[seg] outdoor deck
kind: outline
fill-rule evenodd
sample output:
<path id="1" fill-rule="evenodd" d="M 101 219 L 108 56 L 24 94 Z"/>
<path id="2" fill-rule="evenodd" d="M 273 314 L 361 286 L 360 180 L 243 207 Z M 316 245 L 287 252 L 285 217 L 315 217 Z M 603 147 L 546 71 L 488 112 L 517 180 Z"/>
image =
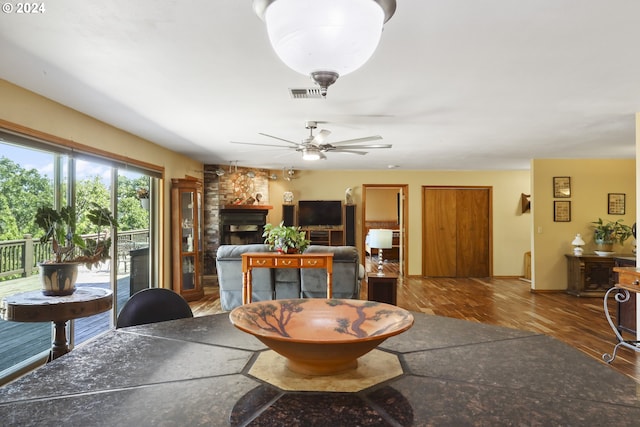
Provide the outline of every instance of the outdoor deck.
<path id="1" fill-rule="evenodd" d="M 38 323 L 25 323 L 0 320 L 0 334 L 3 344 L 0 350 L 0 372 L 20 362 L 50 349 L 52 340 L 52 328 L 50 322 Z M 107 311 L 93 316 L 74 320 L 75 340 L 76 345 L 85 341 L 96 335 L 109 329 L 111 312 Z M 31 277 L 12 280 L 0 283 L 0 300 L 5 296 L 17 293 L 40 289 L 40 276 L 31 276 Z M 80 268 L 77 287 L 85 286 L 109 288 L 109 271 L 91 271 Z M 117 301 L 113 301 L 119 310 L 130 296 L 129 273 L 118 275 L 117 286 Z"/>

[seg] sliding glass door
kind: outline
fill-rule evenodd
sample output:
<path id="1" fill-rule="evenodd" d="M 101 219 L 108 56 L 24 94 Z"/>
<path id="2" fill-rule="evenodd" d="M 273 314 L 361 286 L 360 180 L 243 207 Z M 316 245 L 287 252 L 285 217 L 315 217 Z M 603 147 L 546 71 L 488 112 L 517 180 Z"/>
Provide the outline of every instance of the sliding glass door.
<path id="1" fill-rule="evenodd" d="M 34 143 L 37 149 L 30 147 L 25 138 L 17 137 L 14 143 L 11 135 L 0 133 L 0 226 L 0 297 L 40 289 L 38 263 L 48 259 L 49 253 L 39 241 L 43 233 L 34 225 L 34 216 L 39 205 L 59 206 L 73 205 L 80 219 L 93 202 L 110 208 L 118 222 L 118 229 L 112 237 L 112 253 L 109 261 L 90 268 L 80 266 L 76 287 L 99 287 L 114 291 L 114 306 L 111 311 L 69 322 L 67 330 L 70 345 L 77 345 L 113 327 L 118 312 L 132 294 L 149 286 L 156 274 L 152 269 L 155 246 L 150 224 L 153 213 L 154 190 L 159 187 L 158 175 L 134 168 L 122 168 L 107 159 L 96 158 L 89 155 L 73 155 L 57 152 L 53 146 L 50 152 L 41 144 Z M 0 341 L 4 343 L 0 351 L 0 380 L 21 365 L 46 356 L 52 342 L 52 327 L 50 323 L 23 323 L 0 320 Z M 83 235 L 96 232 L 79 220 L 76 232 Z"/>

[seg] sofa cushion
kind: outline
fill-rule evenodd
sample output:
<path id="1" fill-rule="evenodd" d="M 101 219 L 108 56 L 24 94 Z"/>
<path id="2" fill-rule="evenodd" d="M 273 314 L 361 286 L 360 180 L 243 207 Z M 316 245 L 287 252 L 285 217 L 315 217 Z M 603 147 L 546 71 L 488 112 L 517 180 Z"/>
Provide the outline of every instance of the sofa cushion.
<path id="1" fill-rule="evenodd" d="M 268 246 L 263 244 L 252 244 L 250 245 L 222 245 L 217 249 L 216 263 L 221 304 L 222 310 L 230 310 L 242 304 L 242 254 L 250 252 L 271 252 Z M 274 283 L 271 269 L 258 268 L 252 270 L 252 301 L 261 301 L 274 299 Z"/>
<path id="2" fill-rule="evenodd" d="M 218 247 L 217 254 L 217 259 L 221 259 L 229 260 L 233 259 L 237 260 L 241 260 L 242 254 L 250 252 L 271 252 L 268 245 L 262 244 L 249 244 L 247 245 L 222 245 Z"/>
<path id="3" fill-rule="evenodd" d="M 296 268 L 280 268 L 276 269 L 273 269 L 275 299 L 294 299 L 301 298 L 300 289 L 300 270 Z"/>
<path id="4" fill-rule="evenodd" d="M 359 299 L 360 290 L 360 272 L 359 255 L 357 249 L 352 246 L 329 246 L 313 245 L 308 247 L 305 253 L 333 253 L 333 298 Z M 301 296 L 307 298 L 326 298 L 326 287 L 327 276 L 326 269 L 300 269 L 301 283 Z"/>

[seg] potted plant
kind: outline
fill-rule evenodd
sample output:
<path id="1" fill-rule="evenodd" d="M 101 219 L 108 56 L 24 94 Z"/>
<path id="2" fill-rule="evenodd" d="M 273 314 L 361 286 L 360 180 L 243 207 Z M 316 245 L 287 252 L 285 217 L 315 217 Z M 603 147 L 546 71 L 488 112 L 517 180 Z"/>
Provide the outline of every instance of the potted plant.
<path id="1" fill-rule="evenodd" d="M 140 202 L 142 208 L 146 210 L 149 210 L 149 190 L 146 188 L 138 188 L 136 191 L 136 196 Z"/>
<path id="2" fill-rule="evenodd" d="M 111 244 L 111 229 L 117 228 L 117 222 L 109 210 L 92 202 L 86 215 L 88 220 L 95 228 L 96 233 L 86 237 L 81 236 L 76 233 L 76 216 L 75 211 L 72 207 L 66 206 L 57 210 L 49 206 L 42 206 L 38 208 L 35 218 L 36 224 L 44 231 L 44 235 L 40 238 L 40 242 L 45 243 L 51 240 L 52 254 L 52 259 L 39 264 L 44 295 L 69 295 L 74 292 L 78 265 L 84 264 L 88 269 L 109 259 L 109 251 Z"/>
<path id="3" fill-rule="evenodd" d="M 597 251 L 595 252 L 612 252 L 613 245 L 617 243 L 623 245 L 625 241 L 633 235 L 632 227 L 621 223 L 624 221 L 620 219 L 614 222 L 610 221 L 605 222 L 601 217 L 596 221 L 592 222 L 594 229 L 594 242 L 596 243 Z"/>
<path id="4" fill-rule="evenodd" d="M 262 236 L 265 240 L 264 243 L 270 246 L 270 250 L 275 250 L 281 253 L 301 253 L 309 246 L 310 241 L 306 239 L 306 233 L 295 226 L 284 226 L 284 222 L 281 222 L 278 226 L 274 226 L 271 224 L 266 224 L 264 227 L 264 232 Z"/>

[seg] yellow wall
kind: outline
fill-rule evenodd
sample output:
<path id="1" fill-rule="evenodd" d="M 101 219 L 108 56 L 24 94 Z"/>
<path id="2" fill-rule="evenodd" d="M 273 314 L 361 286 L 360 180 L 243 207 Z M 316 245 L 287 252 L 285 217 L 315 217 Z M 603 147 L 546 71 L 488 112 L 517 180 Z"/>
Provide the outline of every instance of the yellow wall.
<path id="1" fill-rule="evenodd" d="M 321 199 L 344 200 L 344 191 L 349 187 L 353 188 L 356 207 L 358 247 L 361 251 L 362 208 L 362 184 L 408 184 L 408 274 L 417 276 L 422 274 L 421 247 L 422 237 L 422 185 L 433 185 L 493 186 L 493 275 L 498 276 L 522 276 L 524 272 L 524 253 L 531 249 L 531 221 L 530 214 L 519 214 L 520 193 L 530 193 L 530 171 L 405 171 L 395 170 L 373 171 L 350 171 L 322 170 L 320 171 L 296 171 L 295 179 L 288 181 L 279 179 L 270 183 L 270 202 L 275 208 L 270 212 L 268 220 L 273 223 L 279 223 L 282 217 L 282 192 L 292 190 L 296 201 L 303 199 Z"/>
<path id="2" fill-rule="evenodd" d="M 186 175 L 201 177 L 203 168 L 202 163 L 178 154 L 116 128 L 62 105 L 0 79 L 0 119 L 5 121 L 72 141 L 76 143 L 135 159 L 164 168 L 165 181 L 162 202 L 163 212 L 170 212 L 170 179 L 175 178 L 182 178 Z M 163 215 L 162 221 L 163 229 L 160 234 L 163 240 L 161 244 L 163 265 L 170 266 L 171 255 L 170 238 L 170 215 Z M 165 281 L 158 286 L 171 287 L 171 270 L 168 266 L 162 270 L 161 277 Z"/>
<path id="3" fill-rule="evenodd" d="M 591 222 L 599 219 L 612 220 L 623 219 L 624 223 L 631 226 L 635 222 L 636 214 L 636 167 L 634 159 L 540 159 L 532 161 L 532 193 L 531 204 L 533 217 L 532 288 L 536 290 L 562 290 L 567 288 L 567 262 L 564 254 L 572 253 L 571 242 L 577 233 L 581 234 L 586 243 L 585 252 L 593 253 L 594 247 Z M 552 185 L 554 176 L 569 176 L 571 180 L 571 197 L 567 199 L 554 199 Z M 608 215 L 608 193 L 626 193 L 626 215 Z M 571 200 L 571 222 L 554 222 L 553 213 L 553 200 Z M 623 248 L 618 245 L 613 249 L 620 253 L 631 253 L 631 238 Z"/>
<path id="4" fill-rule="evenodd" d="M 396 188 L 391 189 L 381 188 L 368 188 L 367 193 L 366 202 L 367 206 L 367 210 L 365 218 L 368 221 L 398 221 L 398 214 L 397 197 L 400 191 Z"/>

